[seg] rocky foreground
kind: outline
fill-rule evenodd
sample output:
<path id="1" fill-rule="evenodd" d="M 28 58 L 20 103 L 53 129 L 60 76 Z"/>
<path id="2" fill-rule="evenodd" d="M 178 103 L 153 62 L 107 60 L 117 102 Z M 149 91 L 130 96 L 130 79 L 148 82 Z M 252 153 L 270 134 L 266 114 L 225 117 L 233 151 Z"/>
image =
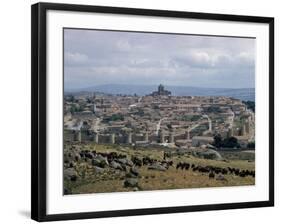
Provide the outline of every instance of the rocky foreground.
<path id="1" fill-rule="evenodd" d="M 206 159 L 202 153 L 180 152 L 167 153 L 166 151 L 158 149 L 153 150 L 135 149 L 128 147 L 124 148 L 114 145 L 92 145 L 74 144 L 65 146 L 64 155 L 64 194 L 91 193 L 151 190 L 209 187 L 230 186 L 251 185 L 255 184 L 255 178 L 254 161 L 246 160 L 227 160 L 218 156 L 211 159 Z M 206 155 L 211 153 L 209 150 Z"/>

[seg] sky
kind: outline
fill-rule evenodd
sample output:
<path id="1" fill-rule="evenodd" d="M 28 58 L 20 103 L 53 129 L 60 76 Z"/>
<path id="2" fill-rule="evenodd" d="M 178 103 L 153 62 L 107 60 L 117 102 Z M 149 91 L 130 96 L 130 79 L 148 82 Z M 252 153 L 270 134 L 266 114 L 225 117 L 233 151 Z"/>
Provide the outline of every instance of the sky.
<path id="1" fill-rule="evenodd" d="M 80 89 L 93 86 L 110 84 L 135 85 L 157 85 L 161 83 L 168 86 L 189 86 L 215 88 L 255 88 L 255 39 L 247 38 L 207 36 L 150 33 L 136 32 L 104 31 L 98 30 L 64 29 L 64 77 L 65 89 Z"/>

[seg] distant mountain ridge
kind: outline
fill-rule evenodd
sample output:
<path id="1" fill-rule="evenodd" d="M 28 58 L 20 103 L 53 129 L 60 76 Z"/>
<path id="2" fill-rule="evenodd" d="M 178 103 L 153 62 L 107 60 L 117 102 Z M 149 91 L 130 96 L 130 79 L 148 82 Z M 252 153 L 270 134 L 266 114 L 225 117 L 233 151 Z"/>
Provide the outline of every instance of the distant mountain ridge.
<path id="1" fill-rule="evenodd" d="M 231 88 L 207 88 L 203 87 L 181 86 L 165 86 L 165 89 L 171 91 L 173 96 L 224 96 L 231 97 L 247 101 L 248 100 L 255 101 L 255 88 L 241 88 L 237 89 Z M 157 90 L 158 86 L 156 85 L 133 85 L 111 84 L 101 85 L 84 88 L 76 89 L 66 89 L 65 92 L 96 92 L 100 92 L 110 94 L 125 94 L 129 95 L 136 94 L 141 96 L 149 94 Z"/>

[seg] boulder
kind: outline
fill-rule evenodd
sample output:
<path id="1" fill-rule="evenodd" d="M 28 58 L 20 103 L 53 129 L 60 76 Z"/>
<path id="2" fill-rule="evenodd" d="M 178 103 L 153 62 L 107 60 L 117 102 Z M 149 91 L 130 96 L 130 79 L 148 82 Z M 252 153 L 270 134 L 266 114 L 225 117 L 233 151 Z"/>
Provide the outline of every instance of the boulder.
<path id="1" fill-rule="evenodd" d="M 101 161 L 97 159 L 93 158 L 95 159 L 92 159 L 92 165 L 95 166 L 100 166 L 101 165 Z"/>
<path id="2" fill-rule="evenodd" d="M 167 170 L 165 167 L 159 164 L 155 164 L 148 166 L 148 169 L 152 170 L 165 171 Z"/>
<path id="3" fill-rule="evenodd" d="M 127 159 L 123 158 L 118 159 L 116 160 L 118 163 L 126 165 L 127 161 Z"/>
<path id="4" fill-rule="evenodd" d="M 130 166 L 131 168 L 133 166 L 133 162 L 129 159 L 125 159 L 128 161 L 126 161 L 126 165 Z"/>
<path id="5" fill-rule="evenodd" d="M 131 173 L 137 177 L 140 175 L 140 174 L 137 168 L 135 167 L 131 167 L 130 169 L 130 173 Z"/>
<path id="6" fill-rule="evenodd" d="M 122 166 L 118 163 L 114 161 L 113 160 L 110 164 L 110 168 L 111 167 L 115 169 L 123 170 Z"/>
<path id="7" fill-rule="evenodd" d="M 100 155 L 98 155 L 94 158 L 100 160 L 101 162 L 108 166 L 109 164 L 107 158 Z"/>
<path id="8" fill-rule="evenodd" d="M 216 177 L 216 180 L 222 181 L 226 181 L 226 177 L 225 179 L 224 175 L 220 174 Z"/>
<path id="9" fill-rule="evenodd" d="M 77 180 L 78 176 L 77 172 L 72 168 L 68 168 L 64 170 L 64 178 L 68 180 L 75 181 Z"/>
<path id="10" fill-rule="evenodd" d="M 78 161 L 82 158 L 81 157 L 79 153 L 75 153 L 74 156 L 73 160 Z"/>
<path id="11" fill-rule="evenodd" d="M 127 173 L 126 173 L 125 177 L 128 178 L 136 178 L 138 177 L 133 174 L 134 173 L 129 172 Z"/>
<path id="12" fill-rule="evenodd" d="M 125 164 L 120 164 L 122 168 L 122 170 L 126 172 L 127 170 L 127 168 Z"/>
<path id="13" fill-rule="evenodd" d="M 197 155 L 202 158 L 207 159 L 218 160 L 222 160 L 222 156 L 215 150 L 211 149 L 209 149 L 203 152 L 197 152 Z"/>
<path id="14" fill-rule="evenodd" d="M 97 156 L 96 157 L 92 159 L 92 164 L 93 166 L 97 166 L 103 168 L 104 168 L 109 165 L 107 158 L 106 158 L 102 156 L 99 155 Z"/>
<path id="15" fill-rule="evenodd" d="M 126 165 L 132 167 L 133 166 L 133 162 L 130 160 L 126 158 L 120 158 L 116 160 L 118 163 Z"/>
<path id="16" fill-rule="evenodd" d="M 138 179 L 136 178 L 127 178 L 124 182 L 124 187 L 134 187 L 132 188 L 138 187 Z"/>
<path id="17" fill-rule="evenodd" d="M 94 172 L 97 173 L 103 173 L 104 172 L 104 168 L 99 167 L 97 166 L 93 166 Z"/>

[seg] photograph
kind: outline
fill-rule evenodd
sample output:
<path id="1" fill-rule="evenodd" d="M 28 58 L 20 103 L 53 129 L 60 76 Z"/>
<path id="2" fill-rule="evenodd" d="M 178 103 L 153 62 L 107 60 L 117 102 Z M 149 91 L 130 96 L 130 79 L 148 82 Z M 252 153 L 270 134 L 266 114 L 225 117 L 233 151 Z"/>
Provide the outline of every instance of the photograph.
<path id="1" fill-rule="evenodd" d="M 63 27 L 63 190 L 64 195 L 144 191 L 201 188 L 233 187 L 255 185 L 255 97 L 256 37 L 207 35 L 189 33 L 170 33 L 135 31 L 71 28 Z"/>

